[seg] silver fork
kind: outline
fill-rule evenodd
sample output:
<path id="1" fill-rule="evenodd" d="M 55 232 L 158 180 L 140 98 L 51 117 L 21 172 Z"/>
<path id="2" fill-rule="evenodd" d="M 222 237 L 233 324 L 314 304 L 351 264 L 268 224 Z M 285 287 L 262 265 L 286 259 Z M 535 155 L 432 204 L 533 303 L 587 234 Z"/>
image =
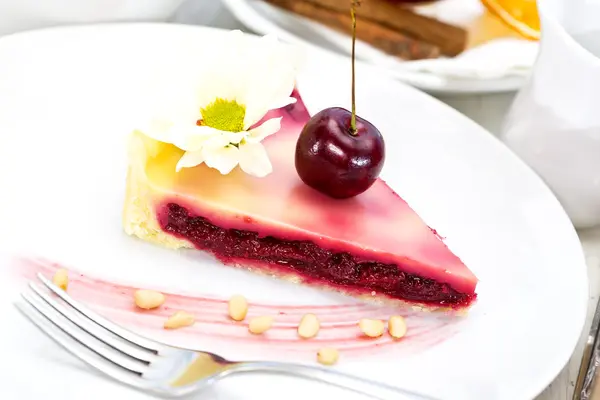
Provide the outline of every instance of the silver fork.
<path id="1" fill-rule="evenodd" d="M 167 397 L 179 397 L 203 391 L 220 379 L 235 373 L 264 371 L 288 374 L 320 381 L 383 400 L 402 399 L 436 400 L 428 396 L 321 367 L 298 364 L 260 361 L 234 362 L 209 352 L 194 351 L 165 345 L 136 334 L 107 320 L 73 299 L 41 274 L 37 274 L 41 284 L 30 282 L 28 290 L 21 294 L 25 301 L 15 303 L 18 309 L 42 331 L 72 354 L 107 375 L 136 389 Z"/>

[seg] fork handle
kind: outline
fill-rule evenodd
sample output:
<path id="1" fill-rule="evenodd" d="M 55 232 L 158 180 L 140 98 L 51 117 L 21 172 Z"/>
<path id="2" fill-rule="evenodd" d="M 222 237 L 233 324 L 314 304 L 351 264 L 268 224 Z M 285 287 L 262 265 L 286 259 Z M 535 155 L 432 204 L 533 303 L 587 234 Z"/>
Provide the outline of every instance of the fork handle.
<path id="1" fill-rule="evenodd" d="M 400 388 L 330 369 L 299 364 L 271 362 L 247 362 L 238 364 L 232 369 L 237 372 L 255 372 L 259 371 L 280 373 L 290 375 L 298 376 L 323 382 L 359 393 L 380 400 L 439 400 L 439 399 L 409 390 Z"/>

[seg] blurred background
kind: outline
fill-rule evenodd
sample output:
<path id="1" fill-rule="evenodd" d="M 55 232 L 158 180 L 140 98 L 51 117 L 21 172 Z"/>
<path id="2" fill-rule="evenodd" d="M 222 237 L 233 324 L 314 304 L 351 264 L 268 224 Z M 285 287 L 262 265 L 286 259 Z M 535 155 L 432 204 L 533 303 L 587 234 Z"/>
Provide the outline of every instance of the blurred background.
<path id="1" fill-rule="evenodd" d="M 539 24 L 535 0 L 365 0 L 359 10 L 364 10 L 364 20 L 360 20 L 358 54 L 365 62 L 382 67 L 394 77 L 426 91 L 473 119 L 494 134 L 499 135 L 503 120 L 517 89 L 521 87 L 533 64 L 539 32 Z M 0 35 L 65 24 L 124 21 L 163 21 L 249 31 L 261 34 L 275 32 L 287 40 L 311 44 L 346 56 L 349 49 L 347 13 L 341 11 L 348 7 L 349 0 L 157 0 L 148 1 L 127 0 L 0 0 Z M 388 12 L 392 3 L 402 3 L 412 11 L 398 15 Z"/>

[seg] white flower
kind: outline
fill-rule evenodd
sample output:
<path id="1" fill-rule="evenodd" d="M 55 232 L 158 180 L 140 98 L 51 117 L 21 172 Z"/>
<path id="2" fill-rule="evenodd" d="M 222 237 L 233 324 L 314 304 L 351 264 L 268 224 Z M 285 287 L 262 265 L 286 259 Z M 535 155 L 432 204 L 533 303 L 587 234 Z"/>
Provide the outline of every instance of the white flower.
<path id="1" fill-rule="evenodd" d="M 240 31 L 231 31 L 224 40 L 203 45 L 189 63 L 179 67 L 176 76 L 171 75 L 149 94 L 152 99 L 145 112 L 144 125 L 137 127 L 139 131 L 156 140 L 172 144 L 185 151 L 177 165 L 177 171 L 204 163 L 226 175 L 238 165 L 243 171 L 254 176 L 263 177 L 273 170 L 267 153 L 261 141 L 268 136 L 277 132 L 281 126 L 281 118 L 272 118 L 257 126 L 269 110 L 283 107 L 296 101 L 291 95 L 295 84 L 297 58 L 290 47 L 281 43 L 272 35 L 257 38 L 244 34 Z"/>

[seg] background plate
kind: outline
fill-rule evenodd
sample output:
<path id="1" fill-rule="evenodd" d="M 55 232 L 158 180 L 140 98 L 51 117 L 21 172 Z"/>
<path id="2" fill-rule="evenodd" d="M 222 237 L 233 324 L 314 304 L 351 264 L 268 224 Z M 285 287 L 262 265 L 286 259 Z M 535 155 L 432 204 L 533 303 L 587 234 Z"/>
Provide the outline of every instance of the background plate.
<path id="1" fill-rule="evenodd" d="M 444 59 L 427 61 L 429 67 L 425 70 L 415 68 L 421 61 L 402 61 L 388 55 L 369 45 L 359 41 L 357 45 L 357 57 L 362 61 L 378 68 L 378 73 L 397 79 L 432 93 L 490 93 L 514 91 L 519 89 L 528 77 L 525 73 L 513 74 L 509 70 L 499 71 L 499 65 L 505 65 L 507 59 L 518 56 L 521 61 L 533 65 L 537 44 L 524 40 L 514 41 L 517 35 L 513 33 L 511 42 L 485 49 L 481 47 L 477 50 L 481 55 L 477 56 L 478 63 L 485 64 L 479 72 L 493 76 L 483 78 L 467 77 L 458 78 L 440 73 Z M 261 34 L 274 33 L 287 41 L 322 50 L 345 58 L 349 56 L 351 47 L 349 37 L 307 19 L 277 8 L 261 0 L 221 0 L 223 5 L 243 24 L 254 32 Z M 475 25 L 474 31 L 485 30 L 479 27 L 482 23 L 490 23 L 482 5 L 476 0 L 446 0 L 439 11 L 435 12 L 446 16 L 450 14 L 450 20 L 463 21 L 472 17 L 473 21 L 468 25 Z M 492 21 L 493 25 L 503 25 L 497 21 Z M 214 8 L 218 5 L 214 4 L 206 7 Z M 455 63 L 452 68 L 458 68 Z M 431 73 L 429 69 L 437 71 Z"/>

